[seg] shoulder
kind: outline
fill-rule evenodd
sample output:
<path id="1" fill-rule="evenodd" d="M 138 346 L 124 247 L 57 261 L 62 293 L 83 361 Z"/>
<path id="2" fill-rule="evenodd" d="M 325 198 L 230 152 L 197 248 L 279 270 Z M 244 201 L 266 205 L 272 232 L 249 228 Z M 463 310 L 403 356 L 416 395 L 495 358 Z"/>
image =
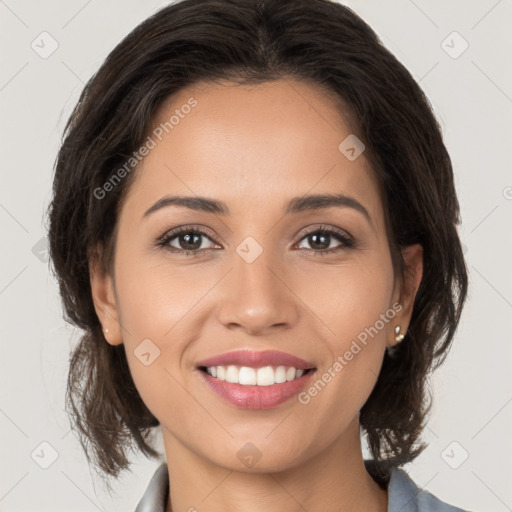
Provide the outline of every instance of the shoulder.
<path id="1" fill-rule="evenodd" d="M 388 507 L 387 512 L 471 512 L 447 503 L 441 500 L 427 491 L 419 488 L 405 471 L 399 468 L 390 466 L 386 461 L 377 461 L 373 459 L 366 459 L 364 462 L 366 470 L 379 485 L 383 489 L 388 490 Z"/>
<path id="2" fill-rule="evenodd" d="M 416 485 L 406 472 L 400 469 L 395 468 L 391 470 L 388 488 L 388 512 L 470 512 L 449 504 L 441 500 L 427 491 L 419 488 Z"/>

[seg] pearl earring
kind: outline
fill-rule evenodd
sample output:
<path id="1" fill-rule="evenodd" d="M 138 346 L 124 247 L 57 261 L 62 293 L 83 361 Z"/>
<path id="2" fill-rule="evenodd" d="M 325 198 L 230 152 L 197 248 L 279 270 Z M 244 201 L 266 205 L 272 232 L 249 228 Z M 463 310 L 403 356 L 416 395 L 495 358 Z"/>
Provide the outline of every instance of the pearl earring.
<path id="1" fill-rule="evenodd" d="M 105 330 L 105 333 L 108 333 L 109 331 L 107 327 Z"/>
<path id="2" fill-rule="evenodd" d="M 399 343 L 404 339 L 405 335 L 405 334 L 400 333 L 401 329 L 401 325 L 397 325 L 394 330 L 395 334 L 395 341 Z"/>

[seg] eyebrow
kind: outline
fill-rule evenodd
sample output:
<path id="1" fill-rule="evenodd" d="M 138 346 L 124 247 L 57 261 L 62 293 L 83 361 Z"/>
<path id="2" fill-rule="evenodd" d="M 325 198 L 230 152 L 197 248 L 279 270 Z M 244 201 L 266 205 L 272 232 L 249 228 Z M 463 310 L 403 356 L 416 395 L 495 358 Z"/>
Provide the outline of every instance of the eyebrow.
<path id="1" fill-rule="evenodd" d="M 343 194 L 323 194 L 319 195 L 309 195 L 296 197 L 290 200 L 285 209 L 284 215 L 310 211 L 314 211 L 334 207 L 351 208 L 362 214 L 373 227 L 372 221 L 367 209 L 358 201 L 354 198 Z M 192 210 L 218 214 L 223 215 L 229 215 L 230 211 L 225 202 L 204 197 L 194 196 L 164 196 L 147 209 L 143 215 L 143 219 L 160 209 L 171 206 L 181 206 Z"/>

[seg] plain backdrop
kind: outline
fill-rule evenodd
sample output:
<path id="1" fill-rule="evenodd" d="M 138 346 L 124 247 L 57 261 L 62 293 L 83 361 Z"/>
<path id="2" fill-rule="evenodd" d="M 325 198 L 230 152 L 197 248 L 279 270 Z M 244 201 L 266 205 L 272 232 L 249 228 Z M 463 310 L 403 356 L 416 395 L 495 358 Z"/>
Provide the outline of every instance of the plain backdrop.
<path id="1" fill-rule="evenodd" d="M 1 343 L 0 372 L 0 512 L 132 511 L 159 463 L 134 455 L 133 473 L 128 473 L 115 484 L 115 495 L 109 496 L 100 480 L 90 469 L 63 408 L 69 353 L 80 333 L 64 322 L 56 283 L 47 268 L 45 211 L 51 198 L 53 165 L 63 128 L 83 86 L 117 43 L 141 21 L 166 4 L 162 1 L 110 0 L 45 0 L 0 0 L 0 102 L 1 156 L 0 223 L 2 236 L 0 273 Z M 512 175 L 509 170 L 512 135 L 511 0 L 413 0 L 354 0 L 347 3 L 374 28 L 388 48 L 404 63 L 428 95 L 440 121 L 453 162 L 462 212 L 461 233 L 470 274 L 470 295 L 450 355 L 431 380 L 435 406 L 424 435 L 430 446 L 414 463 L 405 467 L 417 484 L 445 500 L 472 511 L 501 512 L 512 510 L 512 438 L 512 385 L 510 379 L 512 298 L 511 243 Z"/>

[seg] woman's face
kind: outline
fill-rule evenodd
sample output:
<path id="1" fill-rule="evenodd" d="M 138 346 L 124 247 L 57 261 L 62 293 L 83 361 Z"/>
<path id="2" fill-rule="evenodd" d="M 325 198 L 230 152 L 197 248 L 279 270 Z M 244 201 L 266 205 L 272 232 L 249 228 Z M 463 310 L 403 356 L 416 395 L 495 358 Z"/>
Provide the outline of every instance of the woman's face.
<path id="1" fill-rule="evenodd" d="M 358 414 L 375 384 L 386 346 L 394 344 L 396 324 L 406 330 L 412 302 L 394 275 L 378 186 L 360 145 L 356 146 L 350 129 L 329 98 L 318 89 L 300 81 L 284 80 L 253 86 L 195 84 L 172 96 L 160 109 L 149 134 L 153 140 L 120 211 L 113 278 L 92 272 L 91 282 L 97 310 L 110 344 L 123 343 L 134 382 L 144 402 L 161 424 L 167 450 L 179 446 L 215 464 L 240 471 L 263 471 L 284 469 L 304 462 L 327 448 L 359 434 Z M 327 194 L 332 200 L 312 199 Z M 181 235 L 171 233 L 178 228 L 185 228 Z M 172 197 L 189 198 L 178 203 Z"/>

